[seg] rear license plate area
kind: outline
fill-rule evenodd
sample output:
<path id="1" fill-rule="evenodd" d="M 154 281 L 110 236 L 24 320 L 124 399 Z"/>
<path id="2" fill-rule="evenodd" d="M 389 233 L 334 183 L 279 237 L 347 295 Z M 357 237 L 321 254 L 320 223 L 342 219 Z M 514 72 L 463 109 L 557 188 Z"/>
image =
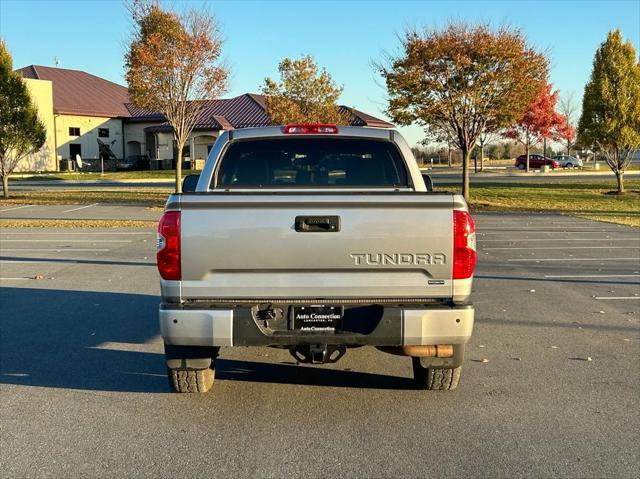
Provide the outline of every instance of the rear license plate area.
<path id="1" fill-rule="evenodd" d="M 342 306 L 311 305 L 305 306 L 293 306 L 292 310 L 291 325 L 294 330 L 317 332 L 332 332 L 340 328 L 344 314 L 344 310 Z"/>

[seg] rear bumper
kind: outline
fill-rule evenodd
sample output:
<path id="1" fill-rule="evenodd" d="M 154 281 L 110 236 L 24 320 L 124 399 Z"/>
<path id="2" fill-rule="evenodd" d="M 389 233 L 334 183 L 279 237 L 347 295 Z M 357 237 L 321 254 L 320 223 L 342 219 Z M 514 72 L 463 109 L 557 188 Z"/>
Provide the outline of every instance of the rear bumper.
<path id="1" fill-rule="evenodd" d="M 414 307 L 402 306 L 385 306 L 382 312 L 374 318 L 372 324 L 358 324 L 333 333 L 314 333 L 285 329 L 273 331 L 260 326 L 249 307 L 243 307 L 231 309 L 217 308 L 196 309 L 177 304 L 161 304 L 159 312 L 160 330 L 165 343 L 184 346 L 288 346 L 308 344 L 395 346 L 410 345 L 466 344 L 472 334 L 474 319 L 474 309 L 472 305 L 455 306 L 440 305 Z"/>

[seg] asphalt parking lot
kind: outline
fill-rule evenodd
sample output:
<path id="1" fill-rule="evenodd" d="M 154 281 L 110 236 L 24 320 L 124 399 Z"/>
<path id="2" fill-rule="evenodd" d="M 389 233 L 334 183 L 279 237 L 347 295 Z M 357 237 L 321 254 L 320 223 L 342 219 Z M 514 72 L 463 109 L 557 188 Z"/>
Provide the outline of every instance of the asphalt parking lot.
<path id="1" fill-rule="evenodd" d="M 89 203 L 91 204 L 41 205 L 36 204 L 20 205 L 10 205 L 0 208 L 0 219 L 41 220 L 105 220 L 112 219 L 117 220 L 121 219 L 132 220 L 158 220 L 162 213 L 161 209 L 143 206 L 111 204 Z"/>
<path id="2" fill-rule="evenodd" d="M 351 349 L 337 365 L 296 367 L 287 352 L 264 348 L 223 350 L 217 366 L 217 383 L 207 395 L 175 395 L 168 390 L 156 317 L 159 291 L 154 261 L 155 239 L 153 228 L 0 229 L 0 425 L 0 469 L 4 477 L 279 477 L 286 476 L 313 477 L 635 477 L 640 467 L 640 230 L 555 215 L 477 214 L 479 255 L 473 299 L 477 309 L 475 332 L 467 351 L 460 387 L 455 392 L 427 392 L 410 390 L 410 360 L 366 348 Z M 35 207 L 12 211 L 16 214 L 97 215 L 97 206 L 64 213 Z M 147 213 L 131 209 L 131 216 Z"/>

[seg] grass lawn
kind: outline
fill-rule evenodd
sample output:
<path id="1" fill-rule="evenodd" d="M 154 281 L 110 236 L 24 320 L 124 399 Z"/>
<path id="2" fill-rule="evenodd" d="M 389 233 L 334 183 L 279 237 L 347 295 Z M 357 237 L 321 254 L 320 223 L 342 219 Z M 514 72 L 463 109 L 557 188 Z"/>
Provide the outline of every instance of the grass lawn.
<path id="1" fill-rule="evenodd" d="M 640 226 L 640 179 L 627 178 L 625 182 L 627 193 L 623 195 L 607 194 L 615 189 L 615 180 L 606 180 L 572 183 L 507 183 L 476 185 L 471 187 L 471 208 L 475 211 L 516 211 L 551 212 L 567 214 L 591 219 L 635 226 Z M 443 190 L 452 188 L 438 187 Z"/>

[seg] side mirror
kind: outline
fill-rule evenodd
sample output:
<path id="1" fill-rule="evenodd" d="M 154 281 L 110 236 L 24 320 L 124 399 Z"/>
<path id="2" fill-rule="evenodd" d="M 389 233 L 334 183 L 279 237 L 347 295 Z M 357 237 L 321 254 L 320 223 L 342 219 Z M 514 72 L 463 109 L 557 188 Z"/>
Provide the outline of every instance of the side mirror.
<path id="1" fill-rule="evenodd" d="M 199 175 L 187 175 L 183 180 L 182 187 L 182 191 L 185 193 L 195 192 L 199 179 Z"/>
<path id="2" fill-rule="evenodd" d="M 426 189 L 428 192 L 432 192 L 433 190 L 433 183 L 431 177 L 427 174 L 422 174 L 422 177 L 426 187 Z"/>

